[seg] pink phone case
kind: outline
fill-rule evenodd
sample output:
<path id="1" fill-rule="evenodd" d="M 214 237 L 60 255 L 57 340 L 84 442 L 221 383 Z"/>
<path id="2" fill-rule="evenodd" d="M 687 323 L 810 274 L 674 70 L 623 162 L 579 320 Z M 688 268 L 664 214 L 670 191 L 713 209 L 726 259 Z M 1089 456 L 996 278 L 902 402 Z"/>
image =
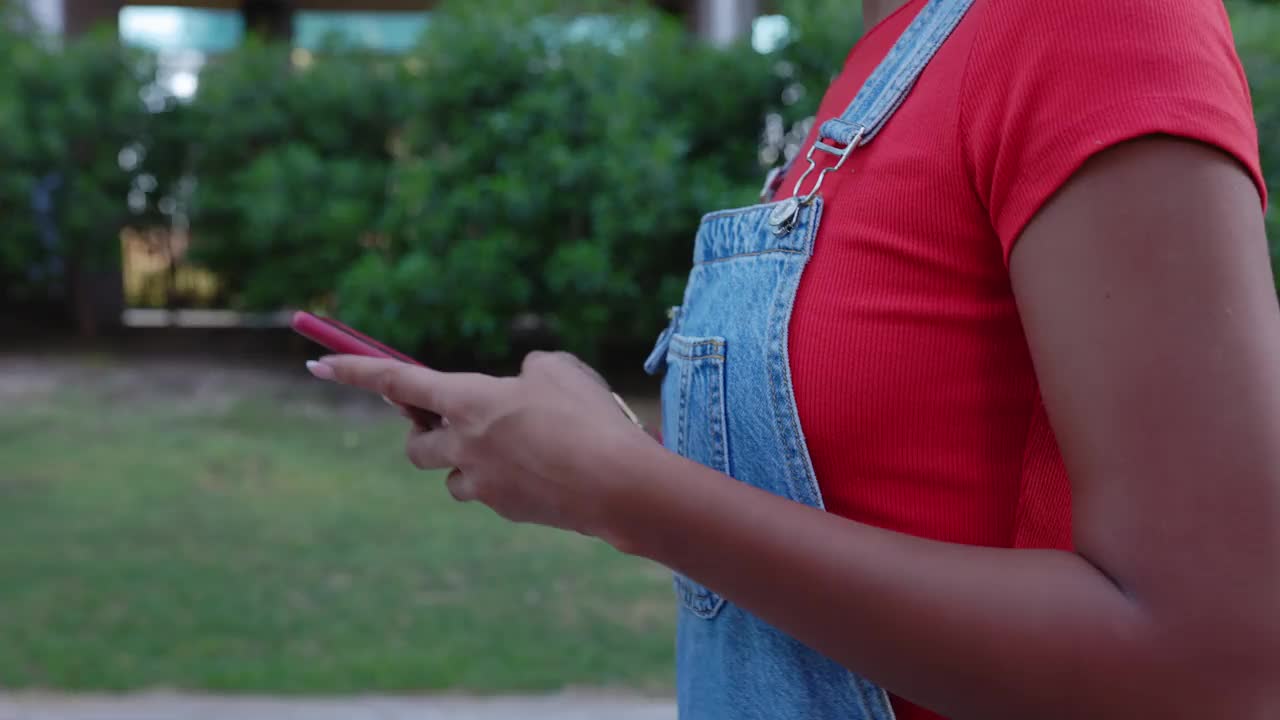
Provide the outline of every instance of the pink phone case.
<path id="1" fill-rule="evenodd" d="M 335 320 L 318 316 L 305 312 L 296 312 L 292 317 L 291 326 L 298 333 L 336 353 L 393 359 L 410 364 L 423 365 L 418 361 Z"/>
<path id="2" fill-rule="evenodd" d="M 423 365 L 411 357 L 332 319 L 324 318 L 305 312 L 296 312 L 291 318 L 291 327 L 299 334 L 336 353 L 390 359 L 418 366 Z M 425 429 L 438 427 L 442 421 L 439 415 L 420 408 L 404 406 L 416 424 Z"/>

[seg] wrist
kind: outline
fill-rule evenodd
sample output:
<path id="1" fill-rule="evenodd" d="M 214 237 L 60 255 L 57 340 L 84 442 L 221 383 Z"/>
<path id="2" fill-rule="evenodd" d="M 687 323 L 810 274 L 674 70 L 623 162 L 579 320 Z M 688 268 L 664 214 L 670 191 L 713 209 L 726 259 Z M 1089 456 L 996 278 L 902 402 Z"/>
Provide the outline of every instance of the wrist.
<path id="1" fill-rule="evenodd" d="M 663 492 L 665 472 L 662 468 L 670 461 L 673 455 L 645 432 L 632 432 L 608 449 L 595 467 L 600 489 L 595 536 L 609 544 L 622 553 L 647 557 L 651 536 L 656 530 L 652 511 Z"/>

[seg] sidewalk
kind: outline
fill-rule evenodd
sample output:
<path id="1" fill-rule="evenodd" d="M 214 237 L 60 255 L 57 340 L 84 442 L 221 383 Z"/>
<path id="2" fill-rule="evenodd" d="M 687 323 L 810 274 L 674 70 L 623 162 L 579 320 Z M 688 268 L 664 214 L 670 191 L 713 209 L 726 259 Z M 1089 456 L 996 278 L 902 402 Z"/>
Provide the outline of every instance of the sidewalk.
<path id="1" fill-rule="evenodd" d="M 405 697 L 304 698 L 224 697 L 162 693 L 116 696 L 17 694 L 0 693 L 0 720 L 494 720 L 676 720 L 673 702 L 597 694 L 564 694 L 545 696 L 486 698 L 452 697 L 419 698 Z"/>

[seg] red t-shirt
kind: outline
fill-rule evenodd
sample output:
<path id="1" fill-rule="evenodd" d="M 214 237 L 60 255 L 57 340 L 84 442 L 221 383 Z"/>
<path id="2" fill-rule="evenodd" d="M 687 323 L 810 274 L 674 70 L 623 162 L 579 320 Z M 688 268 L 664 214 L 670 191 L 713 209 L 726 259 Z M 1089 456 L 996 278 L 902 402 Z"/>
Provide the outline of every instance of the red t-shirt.
<path id="1" fill-rule="evenodd" d="M 811 263 L 803 276 L 790 329 L 790 356 L 801 423 L 829 511 L 857 521 L 946 542 L 1002 547 L 1071 548 L 1069 483 L 1044 409 L 1009 279 L 1007 259 L 1025 225 L 1088 157 L 1134 137 L 1163 132 L 1212 144 L 1235 157 L 1263 188 L 1250 99 L 1222 3 L 1213 0 L 978 0 L 926 70 L 908 99 L 876 139 L 853 153 L 845 169 L 828 177 L 823 189 L 825 208 Z M 840 113 L 925 2 L 913 0 L 859 40 L 822 104 L 817 124 Z M 895 700 L 899 720 L 924 720 L 938 716 Z M 801 158 L 781 186 L 788 192 L 806 165 Z"/>

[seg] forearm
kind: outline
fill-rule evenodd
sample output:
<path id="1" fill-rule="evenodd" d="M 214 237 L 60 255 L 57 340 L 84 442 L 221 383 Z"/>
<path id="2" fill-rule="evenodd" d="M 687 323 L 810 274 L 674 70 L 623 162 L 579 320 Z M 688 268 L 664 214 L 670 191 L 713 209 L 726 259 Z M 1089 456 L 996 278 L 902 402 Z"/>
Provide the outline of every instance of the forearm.
<path id="1" fill-rule="evenodd" d="M 622 485 L 634 489 L 622 504 L 626 513 L 615 524 L 620 547 L 683 572 L 838 661 L 902 696 L 956 718 L 1129 718 L 1171 705 L 1169 682 L 1174 678 L 1154 621 L 1103 573 L 1075 553 L 967 547 L 920 539 L 859 524 L 764 493 L 676 456 L 654 452 L 622 464 L 636 477 Z"/>

